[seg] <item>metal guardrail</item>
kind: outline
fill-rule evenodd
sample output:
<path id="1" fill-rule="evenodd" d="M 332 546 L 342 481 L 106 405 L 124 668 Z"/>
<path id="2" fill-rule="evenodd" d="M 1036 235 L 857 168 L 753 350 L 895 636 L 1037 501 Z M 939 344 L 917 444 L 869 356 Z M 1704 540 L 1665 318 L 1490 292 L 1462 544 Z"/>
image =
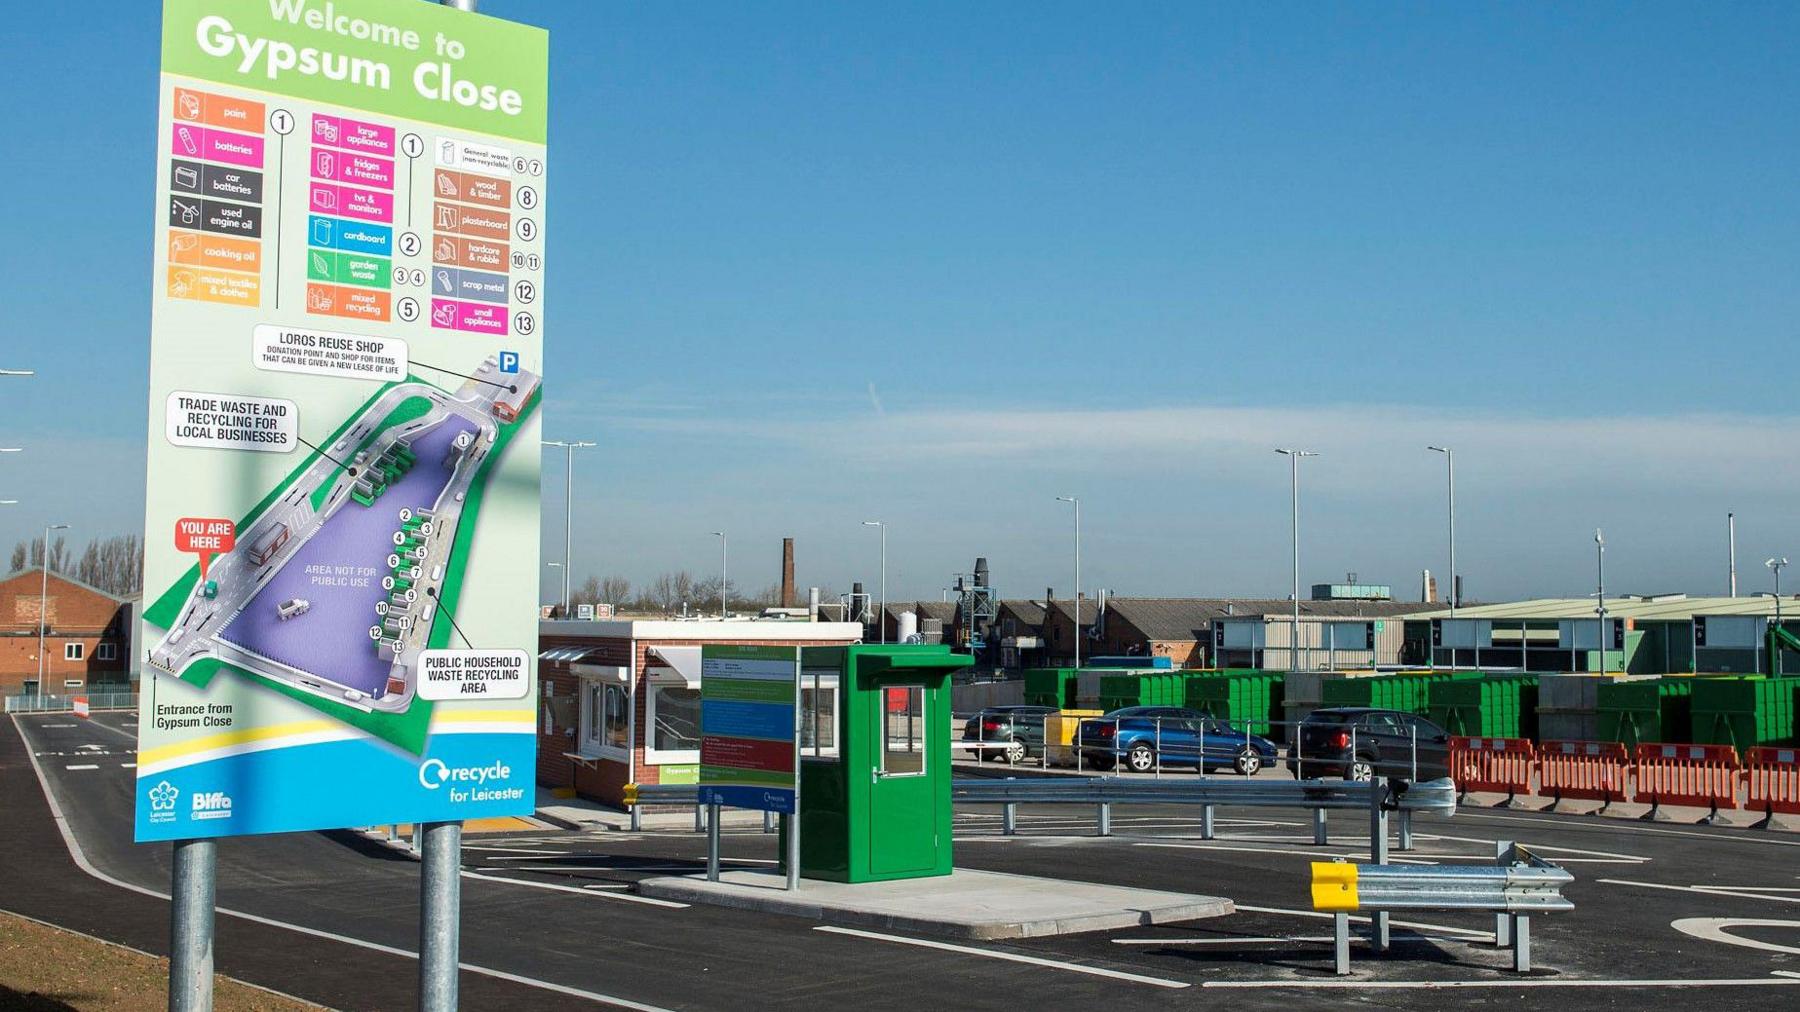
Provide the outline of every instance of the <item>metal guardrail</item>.
<path id="1" fill-rule="evenodd" d="M 1111 807 L 1116 804 L 1161 804 L 1198 806 L 1201 810 L 1201 838 L 1213 839 L 1216 806 L 1295 808 L 1312 810 L 1315 845 L 1329 843 L 1325 814 L 1329 810 L 1393 810 L 1399 814 L 1399 850 L 1411 850 L 1411 813 L 1423 811 L 1453 816 L 1456 810 L 1456 790 L 1452 780 L 1442 779 L 1395 789 L 1382 782 L 1190 778 L 1153 780 L 1112 777 L 1048 776 L 1024 778 L 965 778 L 951 781 L 952 800 L 965 804 L 1002 804 L 1002 833 L 1012 836 L 1016 829 L 1016 807 L 1020 804 L 1078 804 L 1095 806 L 1098 836 L 1111 836 Z M 697 830 L 704 826 L 696 785 L 627 784 L 624 802 L 635 811 L 641 805 L 695 806 Z"/>
<path id="2" fill-rule="evenodd" d="M 1496 915 L 1496 945 L 1512 947 L 1516 972 L 1530 971 L 1529 914 L 1574 910 L 1573 902 L 1561 894 L 1562 886 L 1574 880 L 1570 872 L 1509 841 L 1498 844 L 1497 864 L 1490 866 L 1404 866 L 1334 862 L 1313 863 L 1312 892 L 1314 909 L 1334 913 L 1335 971 L 1341 976 L 1349 973 L 1348 913 L 1355 911 L 1379 912 L 1373 920 L 1371 940 L 1376 950 L 1385 950 L 1389 942 L 1384 912 L 1395 910 L 1493 911 Z"/>
<path id="3" fill-rule="evenodd" d="M 4 713 L 71 712 L 76 698 L 85 696 L 92 710 L 111 709 L 136 709 L 138 705 L 138 694 L 134 692 L 53 695 L 21 694 L 4 697 Z"/>

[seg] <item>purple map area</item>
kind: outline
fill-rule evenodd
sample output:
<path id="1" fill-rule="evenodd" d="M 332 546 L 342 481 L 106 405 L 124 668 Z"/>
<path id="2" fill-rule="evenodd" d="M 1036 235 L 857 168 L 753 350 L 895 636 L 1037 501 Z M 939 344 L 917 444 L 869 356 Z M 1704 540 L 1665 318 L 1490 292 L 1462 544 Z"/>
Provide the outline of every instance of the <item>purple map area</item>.
<path id="1" fill-rule="evenodd" d="M 296 553 L 221 634 L 222 638 L 249 651 L 377 697 L 384 695 L 391 664 L 379 658 L 367 630 L 379 620 L 374 606 L 389 595 L 381 586 L 402 509 L 432 508 L 454 473 L 443 463 L 452 441 L 463 432 L 477 432 L 477 426 L 456 414 L 412 440 L 417 463 L 368 508 L 348 499 Z M 310 602 L 310 610 L 284 622 L 277 617 L 278 604 L 296 598 Z"/>

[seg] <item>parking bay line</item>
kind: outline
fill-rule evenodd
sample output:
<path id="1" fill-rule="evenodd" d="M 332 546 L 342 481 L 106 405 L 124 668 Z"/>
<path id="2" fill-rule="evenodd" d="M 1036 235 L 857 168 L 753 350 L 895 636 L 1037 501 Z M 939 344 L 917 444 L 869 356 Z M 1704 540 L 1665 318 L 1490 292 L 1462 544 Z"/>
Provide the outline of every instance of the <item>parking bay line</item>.
<path id="1" fill-rule="evenodd" d="M 689 904 L 629 894 L 615 894 L 589 891 L 579 887 L 565 886 L 551 883 L 535 882 L 484 874 L 463 870 L 462 877 L 517 886 L 558 891 L 596 898 L 613 899 L 672 909 L 686 909 Z"/>
<path id="2" fill-rule="evenodd" d="M 65 770 L 74 771 L 96 770 L 99 767 L 95 764 L 71 764 L 65 766 Z"/>
<path id="3" fill-rule="evenodd" d="M 1153 977 L 1099 967 L 1053 960 L 1021 954 L 960 945 L 939 941 L 886 934 L 830 925 L 818 925 L 813 930 L 817 931 L 1002 960 L 1172 989 L 1184 989 L 1192 986 L 1189 982 Z"/>
<path id="4" fill-rule="evenodd" d="M 1553 988 L 1681 988 L 1800 985 L 1800 977 L 1773 976 L 1764 978 L 1687 979 L 1654 979 L 1636 980 L 1614 979 L 1584 980 L 1535 978 L 1511 980 L 1433 981 L 1332 980 L 1206 981 L 1199 986 L 1205 988 L 1246 989 L 1397 989 L 1520 988 L 1538 987 Z"/>
<path id="5" fill-rule="evenodd" d="M 1762 893 L 1706 886 L 1689 886 L 1603 878 L 1594 880 L 1598 883 L 1614 884 L 1672 891 L 1680 891 L 1709 896 L 1725 896 L 1760 899 L 1768 901 L 1792 903 L 1800 903 L 1800 896 L 1775 896 Z"/>

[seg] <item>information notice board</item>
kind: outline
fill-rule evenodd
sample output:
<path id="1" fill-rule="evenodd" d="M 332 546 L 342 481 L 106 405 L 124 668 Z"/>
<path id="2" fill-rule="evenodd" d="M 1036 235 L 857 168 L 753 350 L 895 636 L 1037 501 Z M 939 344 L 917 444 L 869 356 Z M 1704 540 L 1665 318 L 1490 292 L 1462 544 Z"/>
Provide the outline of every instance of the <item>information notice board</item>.
<path id="1" fill-rule="evenodd" d="M 156 160 L 143 655 L 135 837 L 152 840 L 529 814 L 534 807 L 536 652 L 548 39 L 541 29 L 427 3 L 362 0 L 165 0 Z"/>
<path id="2" fill-rule="evenodd" d="M 794 814 L 798 790 L 797 729 L 800 661 L 799 648 L 790 646 L 710 645 L 702 647 L 700 803 Z"/>

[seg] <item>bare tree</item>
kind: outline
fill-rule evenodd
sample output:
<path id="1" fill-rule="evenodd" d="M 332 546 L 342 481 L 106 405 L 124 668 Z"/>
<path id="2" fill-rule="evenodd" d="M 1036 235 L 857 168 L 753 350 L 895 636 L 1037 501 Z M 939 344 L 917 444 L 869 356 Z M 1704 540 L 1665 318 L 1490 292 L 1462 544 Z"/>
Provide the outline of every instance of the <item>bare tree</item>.
<path id="1" fill-rule="evenodd" d="M 616 609 L 628 599 L 631 588 L 630 581 L 619 575 L 610 575 L 601 580 L 599 598 Z"/>
<path id="2" fill-rule="evenodd" d="M 31 550 L 26 541 L 18 541 L 12 551 L 9 572 L 18 572 L 26 568 L 31 557 Z"/>
<path id="3" fill-rule="evenodd" d="M 139 538 L 134 533 L 90 541 L 75 568 L 75 578 L 116 596 L 128 596 L 141 589 L 142 579 L 143 553 Z"/>
<path id="4" fill-rule="evenodd" d="M 653 610 L 658 611 L 665 615 L 671 614 L 681 598 L 677 591 L 675 575 L 666 572 L 659 575 L 648 590 L 646 597 Z"/>
<path id="5" fill-rule="evenodd" d="M 592 576 L 588 576 L 579 589 L 571 593 L 571 603 L 577 605 L 598 603 L 601 597 L 599 580 Z"/>
<path id="6" fill-rule="evenodd" d="M 697 603 L 697 586 L 695 578 L 688 571 L 682 570 L 674 574 L 672 578 L 672 589 L 674 593 L 674 599 L 669 610 L 673 613 L 675 605 L 687 604 L 690 608 Z"/>

